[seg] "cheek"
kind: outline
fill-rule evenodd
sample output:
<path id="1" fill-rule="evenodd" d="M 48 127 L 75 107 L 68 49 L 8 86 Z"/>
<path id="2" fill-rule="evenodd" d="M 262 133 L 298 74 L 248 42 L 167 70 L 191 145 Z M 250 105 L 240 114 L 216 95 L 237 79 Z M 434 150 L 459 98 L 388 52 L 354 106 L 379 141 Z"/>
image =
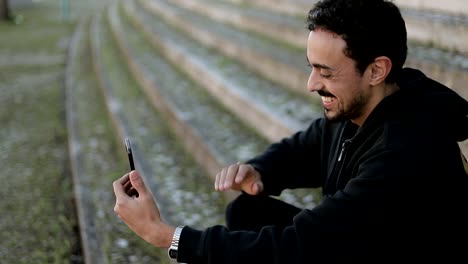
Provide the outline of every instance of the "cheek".
<path id="1" fill-rule="evenodd" d="M 347 94 L 349 87 L 344 84 L 340 83 L 332 82 L 328 82 L 325 87 L 325 90 L 331 94 L 338 99 L 341 100 L 347 97 L 348 96 Z"/>
<path id="2" fill-rule="evenodd" d="M 346 105 L 350 102 L 357 96 L 361 93 L 361 90 L 359 86 L 354 83 L 351 80 L 347 82 L 329 84 L 328 88 L 327 89 L 330 93 L 334 95 L 341 104 Z"/>

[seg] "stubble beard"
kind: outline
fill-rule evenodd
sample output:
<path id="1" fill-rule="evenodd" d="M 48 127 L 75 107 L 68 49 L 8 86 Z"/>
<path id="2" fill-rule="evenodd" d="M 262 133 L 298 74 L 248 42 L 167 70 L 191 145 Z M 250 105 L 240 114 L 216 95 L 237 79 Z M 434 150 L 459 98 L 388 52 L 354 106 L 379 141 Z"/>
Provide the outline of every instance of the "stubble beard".
<path id="1" fill-rule="evenodd" d="M 341 121 L 357 119 L 358 117 L 362 115 L 364 107 L 368 101 L 366 97 L 361 93 L 357 94 L 350 103 L 347 108 L 342 102 L 339 103 L 334 115 L 332 110 L 328 110 L 324 108 L 324 113 L 327 119 L 332 122 L 341 122 Z"/>

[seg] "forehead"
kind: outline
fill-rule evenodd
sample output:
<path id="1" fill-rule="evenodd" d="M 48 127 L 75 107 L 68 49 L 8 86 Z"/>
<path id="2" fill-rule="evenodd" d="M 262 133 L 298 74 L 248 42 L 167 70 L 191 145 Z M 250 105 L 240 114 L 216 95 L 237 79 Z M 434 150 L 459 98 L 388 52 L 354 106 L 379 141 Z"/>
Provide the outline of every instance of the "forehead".
<path id="1" fill-rule="evenodd" d="M 328 65 L 332 67 L 336 67 L 347 60 L 353 61 L 343 53 L 346 47 L 346 42 L 342 38 L 342 37 L 332 32 L 321 29 L 317 29 L 314 31 L 310 31 L 308 38 L 307 45 L 307 57 L 310 63 L 314 63 Z"/>

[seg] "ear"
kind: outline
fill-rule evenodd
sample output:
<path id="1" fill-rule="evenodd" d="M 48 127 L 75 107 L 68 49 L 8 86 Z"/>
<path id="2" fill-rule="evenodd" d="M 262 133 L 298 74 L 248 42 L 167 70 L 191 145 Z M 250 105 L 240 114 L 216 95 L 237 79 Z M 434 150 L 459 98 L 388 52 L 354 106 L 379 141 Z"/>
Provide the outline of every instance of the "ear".
<path id="1" fill-rule="evenodd" d="M 375 58 L 374 62 L 370 64 L 368 70 L 370 70 L 370 84 L 374 86 L 383 83 L 390 72 L 392 68 L 392 62 L 388 57 L 384 56 L 380 56 L 376 58 Z"/>

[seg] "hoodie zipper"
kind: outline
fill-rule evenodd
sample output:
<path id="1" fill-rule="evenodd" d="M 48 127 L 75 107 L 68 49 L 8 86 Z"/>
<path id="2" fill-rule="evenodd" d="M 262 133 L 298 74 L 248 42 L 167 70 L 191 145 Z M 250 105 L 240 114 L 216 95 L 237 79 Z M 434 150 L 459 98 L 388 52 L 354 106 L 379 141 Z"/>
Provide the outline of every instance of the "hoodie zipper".
<path id="1" fill-rule="evenodd" d="M 338 162 L 342 162 L 340 161 L 342 160 L 345 153 L 345 152 L 350 144 L 351 144 L 352 140 L 350 139 L 346 139 L 342 144 L 340 153 L 338 157 Z"/>
<path id="2" fill-rule="evenodd" d="M 338 187 L 340 182 L 340 176 L 341 176 L 344 165 L 343 161 L 348 150 L 352 142 L 352 139 L 347 139 L 342 143 L 340 153 L 338 157 L 336 168 L 336 189 L 340 188 Z"/>
<path id="3" fill-rule="evenodd" d="M 345 158 L 350 146 L 353 141 L 354 137 L 358 130 L 350 130 L 351 127 L 349 125 L 345 125 L 339 136 L 341 142 L 337 147 L 336 151 L 339 152 L 334 156 L 335 160 L 332 171 L 330 173 L 327 178 L 323 189 L 326 192 L 330 191 L 330 193 L 334 193 L 337 189 L 336 185 L 338 184 L 341 172 L 342 172 Z"/>

